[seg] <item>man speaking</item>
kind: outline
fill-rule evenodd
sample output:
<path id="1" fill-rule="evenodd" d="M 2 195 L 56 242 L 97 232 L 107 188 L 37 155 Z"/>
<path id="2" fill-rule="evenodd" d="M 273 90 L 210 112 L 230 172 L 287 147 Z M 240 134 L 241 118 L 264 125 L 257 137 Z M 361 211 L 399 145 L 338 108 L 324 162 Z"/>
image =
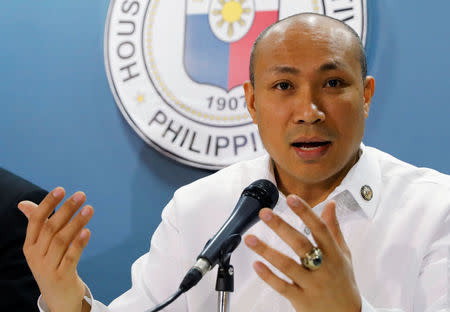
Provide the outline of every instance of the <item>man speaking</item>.
<path id="1" fill-rule="evenodd" d="M 29 220 L 24 250 L 28 262 L 42 293 L 38 304 L 42 311 L 145 311 L 170 296 L 193 263 L 206 242 L 226 220 L 244 188 L 257 179 L 269 179 L 277 185 L 280 197 L 273 211 L 264 207 L 259 213 L 260 221 L 247 232 L 245 240 L 232 255 L 236 278 L 231 310 L 245 312 L 302 311 L 326 312 L 391 311 L 449 311 L 450 178 L 433 170 L 416 168 L 376 149 L 361 144 L 375 86 L 374 78 L 367 75 L 365 54 L 358 36 L 344 23 L 328 17 L 312 14 L 299 14 L 280 21 L 266 29 L 257 40 L 252 51 L 249 81 L 244 84 L 247 106 L 268 154 L 254 160 L 238 163 L 179 189 L 162 213 L 162 221 L 152 238 L 150 250 L 132 265 L 132 288 L 106 307 L 95 299 L 76 272 L 77 264 L 91 233 L 84 228 L 93 214 L 92 206 L 85 206 L 71 219 L 86 199 L 82 191 L 73 194 L 49 220 L 48 215 L 65 197 L 61 186 L 52 191 L 39 206 L 24 201 L 19 206 Z M 167 311 L 209 311 L 216 308 L 215 274 L 207 274 L 198 284 L 171 304 Z"/>

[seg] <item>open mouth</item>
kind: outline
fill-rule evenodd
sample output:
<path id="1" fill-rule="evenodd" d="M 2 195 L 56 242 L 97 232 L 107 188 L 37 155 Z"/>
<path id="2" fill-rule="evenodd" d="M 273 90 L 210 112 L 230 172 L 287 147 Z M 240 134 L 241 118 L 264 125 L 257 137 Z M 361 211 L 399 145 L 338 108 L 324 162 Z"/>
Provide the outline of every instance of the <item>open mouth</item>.
<path id="1" fill-rule="evenodd" d="M 292 143 L 293 146 L 305 150 L 311 150 L 325 146 L 331 143 L 330 141 L 324 141 L 322 142 L 296 142 Z"/>
<path id="2" fill-rule="evenodd" d="M 298 156 L 307 161 L 312 161 L 321 159 L 327 152 L 332 142 L 330 141 L 318 141 L 314 142 L 297 142 L 291 143 Z"/>

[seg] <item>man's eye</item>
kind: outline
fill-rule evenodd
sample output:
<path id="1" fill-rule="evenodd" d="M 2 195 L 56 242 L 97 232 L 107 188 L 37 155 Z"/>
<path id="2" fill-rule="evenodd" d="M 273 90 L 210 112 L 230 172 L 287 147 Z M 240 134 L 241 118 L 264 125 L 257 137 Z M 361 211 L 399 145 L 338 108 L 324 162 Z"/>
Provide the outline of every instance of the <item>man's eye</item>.
<path id="1" fill-rule="evenodd" d="M 274 86 L 278 89 L 282 90 L 286 90 L 292 87 L 291 86 L 288 82 L 281 82 L 275 85 L 277 86 Z"/>
<path id="2" fill-rule="evenodd" d="M 341 81 L 337 79 L 331 79 L 326 82 L 326 87 L 330 87 L 334 88 L 342 85 Z"/>

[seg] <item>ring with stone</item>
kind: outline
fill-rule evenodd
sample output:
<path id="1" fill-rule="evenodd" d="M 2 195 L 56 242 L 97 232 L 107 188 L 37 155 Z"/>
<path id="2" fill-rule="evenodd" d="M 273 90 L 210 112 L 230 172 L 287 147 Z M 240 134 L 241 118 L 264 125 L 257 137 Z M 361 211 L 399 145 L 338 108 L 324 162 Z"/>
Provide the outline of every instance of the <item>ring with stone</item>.
<path id="1" fill-rule="evenodd" d="M 305 254 L 305 256 L 301 258 L 301 261 L 304 267 L 305 267 L 309 270 L 317 270 L 320 266 L 322 263 L 322 252 L 318 247 L 314 247 L 310 252 Z"/>

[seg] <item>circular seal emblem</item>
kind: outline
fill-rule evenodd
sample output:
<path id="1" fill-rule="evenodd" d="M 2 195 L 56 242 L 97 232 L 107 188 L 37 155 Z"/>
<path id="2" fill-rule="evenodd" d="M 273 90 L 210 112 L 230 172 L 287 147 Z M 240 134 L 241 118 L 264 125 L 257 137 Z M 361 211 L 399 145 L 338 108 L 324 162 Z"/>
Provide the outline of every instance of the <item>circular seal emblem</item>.
<path id="1" fill-rule="evenodd" d="M 127 121 L 143 140 L 164 154 L 181 162 L 192 166 L 209 169 L 218 169 L 241 160 L 253 158 L 263 153 L 264 149 L 258 134 L 257 128 L 252 122 L 247 110 L 242 83 L 249 78 L 249 55 L 254 41 L 263 29 L 280 19 L 302 12 L 313 12 L 330 16 L 345 22 L 357 32 L 364 42 L 366 35 L 366 0 L 345 1 L 325 0 L 307 0 L 303 1 L 279 0 L 113 0 L 110 4 L 105 30 L 104 51 L 106 69 L 110 86 L 118 106 Z"/>

